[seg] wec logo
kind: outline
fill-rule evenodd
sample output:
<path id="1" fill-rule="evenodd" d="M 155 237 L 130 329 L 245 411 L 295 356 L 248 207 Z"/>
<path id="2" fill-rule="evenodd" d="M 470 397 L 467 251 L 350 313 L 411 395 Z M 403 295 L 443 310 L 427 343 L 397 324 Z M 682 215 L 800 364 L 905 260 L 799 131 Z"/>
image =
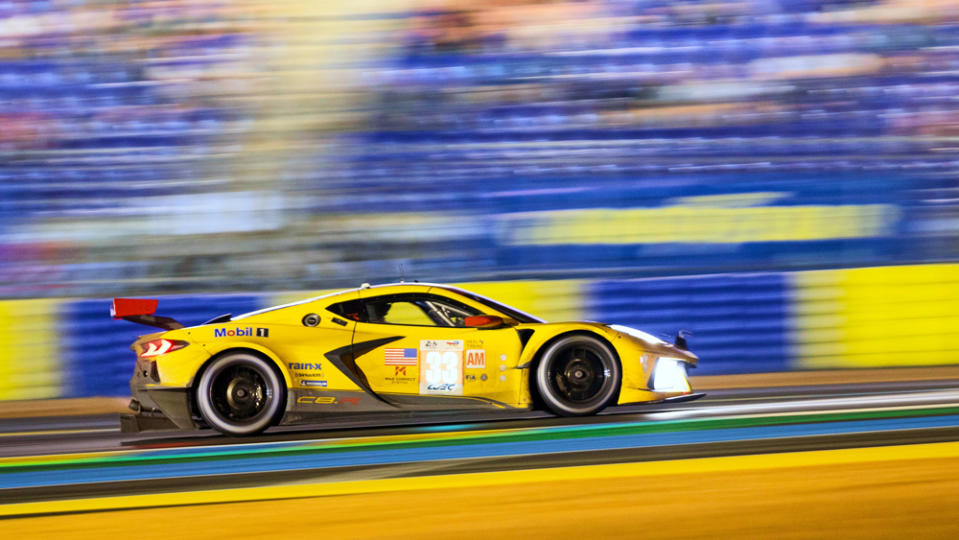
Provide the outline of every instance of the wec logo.
<path id="1" fill-rule="evenodd" d="M 262 337 L 269 337 L 269 329 L 265 328 L 257 328 L 248 327 L 244 328 L 220 328 L 214 329 L 214 338 L 227 337 L 249 337 L 253 336 Z"/>

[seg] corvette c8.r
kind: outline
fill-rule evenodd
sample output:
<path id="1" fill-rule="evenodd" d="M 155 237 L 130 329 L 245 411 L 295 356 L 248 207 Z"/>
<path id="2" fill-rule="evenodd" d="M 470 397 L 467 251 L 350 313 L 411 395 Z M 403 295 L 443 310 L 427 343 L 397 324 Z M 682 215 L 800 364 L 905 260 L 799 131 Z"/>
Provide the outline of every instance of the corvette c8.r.
<path id="1" fill-rule="evenodd" d="M 637 329 L 591 322 L 547 322 L 486 297 L 451 286 L 420 283 L 404 283 L 354 289 L 232 317 L 224 314 L 198 326 L 186 327 L 171 318 L 154 315 L 157 300 L 114 299 L 112 316 L 157 327 L 163 331 L 140 337 L 132 346 L 138 358 L 131 386 L 135 414 L 124 417 L 124 431 L 148 429 L 157 419 L 185 430 L 209 427 L 231 435 L 251 435 L 274 425 L 313 422 L 330 415 L 359 412 L 446 409 L 526 409 L 541 407 L 560 415 L 591 415 L 610 405 L 696 399 L 687 379 L 687 368 L 696 366 L 698 357 L 687 350 L 681 334 L 673 345 Z"/>

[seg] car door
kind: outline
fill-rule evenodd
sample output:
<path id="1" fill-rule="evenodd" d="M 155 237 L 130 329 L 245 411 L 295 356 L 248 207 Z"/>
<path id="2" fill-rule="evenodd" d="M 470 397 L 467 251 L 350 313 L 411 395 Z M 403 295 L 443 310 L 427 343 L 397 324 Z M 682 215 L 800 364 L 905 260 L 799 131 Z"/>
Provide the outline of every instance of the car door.
<path id="1" fill-rule="evenodd" d="M 520 382 L 516 373 L 505 373 L 505 359 L 518 357 L 522 346 L 518 333 L 510 327 L 483 330 L 465 326 L 465 317 L 482 314 L 479 309 L 451 299 L 425 293 L 409 293 L 374 296 L 364 299 L 357 306 L 356 324 L 353 341 L 355 350 L 365 352 L 355 357 L 355 364 L 373 391 L 388 401 L 405 406 L 444 407 L 473 404 L 479 406 L 515 400 L 515 388 Z"/>

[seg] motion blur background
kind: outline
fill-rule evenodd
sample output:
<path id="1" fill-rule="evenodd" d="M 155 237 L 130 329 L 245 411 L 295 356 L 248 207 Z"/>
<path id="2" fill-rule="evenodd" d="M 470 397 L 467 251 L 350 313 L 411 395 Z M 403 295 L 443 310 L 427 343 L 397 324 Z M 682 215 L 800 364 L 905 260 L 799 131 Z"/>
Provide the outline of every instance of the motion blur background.
<path id="1" fill-rule="evenodd" d="M 403 279 L 462 283 L 550 319 L 584 318 L 631 324 L 662 335 L 689 328 L 704 374 L 852 367 L 959 363 L 959 241 L 959 1 L 702 0 L 698 1 L 351 0 L 201 1 L 0 0 L 0 298 L 0 400 L 125 394 L 134 359 L 127 346 L 144 328 L 108 319 L 108 297 L 161 296 L 160 312 L 194 325 L 222 312 L 243 312 L 327 289 Z"/>

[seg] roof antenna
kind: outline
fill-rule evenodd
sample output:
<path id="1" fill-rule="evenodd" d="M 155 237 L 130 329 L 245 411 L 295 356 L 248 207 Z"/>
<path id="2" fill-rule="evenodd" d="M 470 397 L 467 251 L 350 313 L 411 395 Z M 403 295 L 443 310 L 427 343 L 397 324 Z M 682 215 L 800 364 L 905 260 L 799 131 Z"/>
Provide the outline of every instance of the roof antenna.
<path id="1" fill-rule="evenodd" d="M 400 282 L 401 284 L 405 283 L 405 266 L 403 263 L 399 263 L 400 277 Z"/>

